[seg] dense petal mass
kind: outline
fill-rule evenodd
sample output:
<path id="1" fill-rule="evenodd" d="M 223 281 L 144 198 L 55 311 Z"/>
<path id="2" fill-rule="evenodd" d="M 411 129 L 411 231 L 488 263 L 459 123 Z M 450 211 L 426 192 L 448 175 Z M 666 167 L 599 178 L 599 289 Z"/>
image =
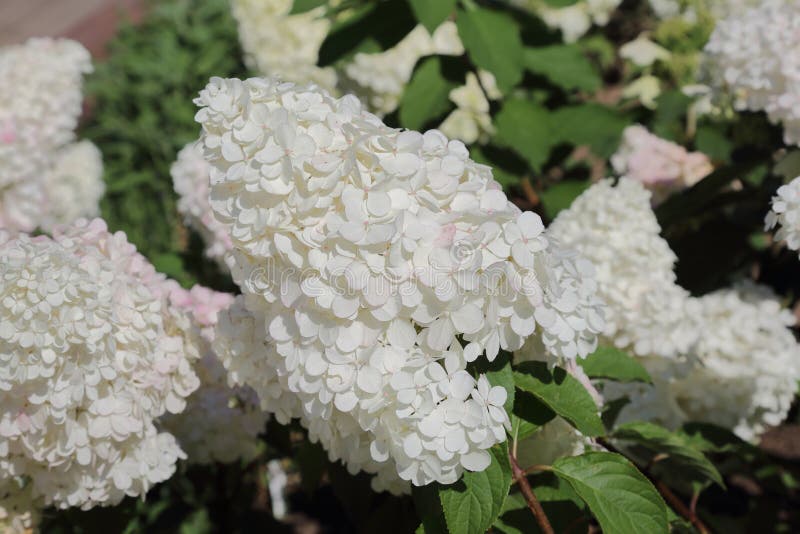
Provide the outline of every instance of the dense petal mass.
<path id="1" fill-rule="evenodd" d="M 88 508 L 118 503 L 124 496 L 143 496 L 149 487 L 170 477 L 183 454 L 172 435 L 158 432 L 153 420 L 167 412 L 176 413 L 184 408 L 186 397 L 199 386 L 191 364 L 197 358 L 196 339 L 185 314 L 169 306 L 167 281 L 126 240 L 124 233 L 109 234 L 103 221 L 98 219 L 56 229 L 53 238 L 22 235 L 14 238 L 0 231 L 0 350 L 0 403 L 5 408 L 0 416 L 0 484 L 6 484 L 19 477 L 26 479 L 33 496 L 47 506 Z"/>
<path id="2" fill-rule="evenodd" d="M 730 16 L 718 22 L 704 50 L 706 70 L 711 84 L 717 92 L 729 96 L 737 110 L 764 111 L 772 122 L 782 124 L 784 128 L 784 140 L 787 144 L 800 145 L 800 55 L 794 52 L 800 47 L 800 3 L 790 0 L 765 0 L 755 7 L 733 10 Z"/>
<path id="3" fill-rule="evenodd" d="M 56 155 L 54 165 L 45 178 L 45 188 L 49 199 L 48 208 L 39 226 L 48 231 L 52 231 L 56 226 L 71 223 L 82 217 L 97 217 L 100 213 L 99 202 L 105 191 L 105 184 L 103 180 L 103 165 L 101 153 L 91 141 L 84 140 L 64 146 Z"/>
<path id="4" fill-rule="evenodd" d="M 554 240 L 577 250 L 594 264 L 597 274 L 598 292 L 609 308 L 604 335 L 616 345 L 630 350 L 640 356 L 656 355 L 673 358 L 688 351 L 701 333 L 696 320 L 697 308 L 687 291 L 677 285 L 674 268 L 677 258 L 660 234 L 660 228 L 650 204 L 651 194 L 637 181 L 624 176 L 615 187 L 610 180 L 597 183 L 575 200 L 570 208 L 561 212 L 548 230 L 548 235 Z"/>
<path id="5" fill-rule="evenodd" d="M 353 97 L 334 98 L 315 87 L 303 87 L 266 79 L 234 80 L 212 79 L 197 101 L 205 156 L 211 163 L 211 206 L 218 220 L 227 226 L 233 245 L 229 260 L 234 278 L 244 294 L 221 316 L 214 345 L 233 381 L 252 386 L 281 423 L 298 417 L 334 459 L 342 459 L 350 469 L 376 473 L 375 487 L 403 492 L 405 484 L 452 483 L 466 470 L 484 469 L 490 458 L 486 450 L 504 438 L 508 417 L 501 405 L 502 392 L 465 372 L 466 364 L 482 354 L 493 360 L 501 349 L 516 350 L 529 335 L 536 335 L 551 359 L 578 358 L 591 352 L 604 325 L 590 263 L 549 243 L 539 216 L 521 212 L 507 200 L 488 168 L 470 161 L 465 146 L 434 130 L 423 133 L 388 128 Z"/>
<path id="6" fill-rule="evenodd" d="M 81 113 L 83 75 L 92 70 L 90 55 L 79 43 L 66 39 L 34 38 L 23 44 L 0 48 L 0 228 L 13 232 L 31 232 L 39 228 L 49 231 L 57 224 L 71 223 L 80 217 L 98 216 L 98 202 L 104 191 L 101 156 L 98 149 L 89 142 L 73 143 L 76 127 Z"/>
<path id="7" fill-rule="evenodd" d="M 200 380 L 200 387 L 188 398 L 186 409 L 178 414 L 168 414 L 161 418 L 160 426 L 174 435 L 191 463 L 232 462 L 237 460 L 250 461 L 258 452 L 258 435 L 264 431 L 268 414 L 260 409 L 259 399 L 250 387 L 228 387 L 226 370 L 211 348 L 219 313 L 231 305 L 234 298 L 231 294 L 217 292 L 201 286 L 195 286 L 190 290 L 181 289 L 177 284 L 173 284 L 170 294 L 171 306 L 190 313 L 194 328 L 199 329 L 201 359 L 195 364 L 195 370 Z"/>
<path id="8" fill-rule="evenodd" d="M 575 248 L 595 264 L 597 271 L 598 293 L 609 306 L 607 327 L 604 333 L 607 342 L 628 350 L 638 357 L 653 378 L 656 386 L 608 382 L 602 392 L 608 399 L 630 396 L 631 402 L 620 412 L 619 421 L 650 420 L 675 428 L 688 421 L 706 421 L 722 425 L 736 432 L 743 439 L 754 440 L 770 426 L 780 423 L 787 414 L 800 376 L 800 347 L 788 326 L 794 325 L 794 318 L 767 289 L 746 283 L 698 298 L 692 296 L 677 284 L 673 268 L 677 258 L 659 233 L 660 229 L 650 205 L 650 193 L 637 181 L 623 177 L 615 187 L 609 180 L 596 184 L 577 199 L 570 208 L 561 212 L 549 229 L 550 237 Z M 530 358 L 524 349 L 519 357 Z"/>
<path id="9" fill-rule="evenodd" d="M 48 164 L 53 152 L 74 139 L 74 130 L 81 112 L 82 94 L 82 76 L 92 70 L 89 53 L 77 42 L 65 39 L 33 38 L 24 44 L 0 48 L 0 188 L 27 179 L 31 179 Z"/>
<path id="10" fill-rule="evenodd" d="M 186 225 L 198 233 L 203 239 L 206 245 L 206 255 L 216 261 L 219 265 L 224 266 L 224 256 L 232 247 L 230 238 L 225 227 L 215 219 L 209 202 L 210 176 L 210 164 L 203 159 L 202 151 L 196 143 L 190 143 L 178 152 L 177 159 L 170 168 L 174 189 L 179 197 L 177 207 L 179 212 L 183 215 Z"/>
<path id="11" fill-rule="evenodd" d="M 800 176 L 789 183 L 778 188 L 777 193 L 772 199 L 771 209 L 766 216 L 765 223 L 766 230 L 771 230 L 777 226 L 778 228 L 775 234 L 775 238 L 786 242 L 788 248 L 795 251 L 800 250 Z"/>
<path id="12" fill-rule="evenodd" d="M 656 136 L 638 124 L 625 129 L 622 142 L 618 150 L 610 159 L 616 173 L 638 181 L 653 193 L 653 202 L 657 204 L 673 193 L 694 185 L 712 171 L 713 167 L 708 157 L 699 152 L 689 152 L 681 146 Z"/>
<path id="13" fill-rule="evenodd" d="M 303 13 L 290 15 L 294 0 L 231 0 L 232 12 L 237 22 L 240 42 L 245 53 L 244 57 L 246 65 L 250 68 L 268 76 L 276 76 L 288 81 L 299 83 L 315 83 L 332 90 L 336 84 L 336 74 L 331 67 L 321 68 L 317 66 L 319 49 L 328 33 L 330 22 L 323 16 L 324 8 L 319 8 Z"/>

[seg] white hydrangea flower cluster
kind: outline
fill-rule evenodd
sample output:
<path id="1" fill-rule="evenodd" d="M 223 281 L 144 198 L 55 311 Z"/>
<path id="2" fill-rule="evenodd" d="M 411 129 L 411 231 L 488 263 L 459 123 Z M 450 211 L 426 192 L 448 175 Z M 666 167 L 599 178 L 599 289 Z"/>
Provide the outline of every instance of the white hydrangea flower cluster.
<path id="1" fill-rule="evenodd" d="M 333 90 L 337 83 L 337 76 L 333 68 L 321 68 L 317 66 L 319 50 L 329 31 L 330 22 L 324 15 L 324 7 L 317 8 L 304 13 L 290 15 L 294 0 L 231 0 L 232 13 L 237 22 L 240 42 L 245 54 L 244 58 L 247 67 L 268 76 L 273 76 L 296 83 L 315 83 L 329 90 Z"/>
<path id="2" fill-rule="evenodd" d="M 40 518 L 40 512 L 30 493 L 30 488 L 21 485 L 21 481 L 11 480 L 0 484 L 0 534 L 29 534 L 36 531 Z"/>
<path id="3" fill-rule="evenodd" d="M 672 194 L 694 185 L 714 170 L 710 160 L 705 154 L 698 152 L 689 152 L 682 146 L 656 136 L 640 125 L 631 125 L 624 130 L 622 141 L 617 151 L 610 159 L 616 173 L 640 182 L 653 193 L 653 204 L 658 204 Z"/>
<path id="4" fill-rule="evenodd" d="M 493 100 L 499 99 L 502 95 L 497 87 L 495 78 L 490 72 L 481 70 L 476 74 L 472 72 L 467 73 L 465 85 L 454 89 L 449 94 L 450 100 L 458 106 L 451 112 L 439 127 L 442 132 L 451 139 L 458 139 L 467 144 L 471 144 L 477 141 L 486 142 L 495 131 L 491 120 L 489 98 Z"/>
<path id="5" fill-rule="evenodd" d="M 26 479 L 35 498 L 48 506 L 85 508 L 118 503 L 124 496 L 143 496 L 149 487 L 172 476 L 177 459 L 185 457 L 171 434 L 157 432 L 153 422 L 159 415 L 183 411 L 186 397 L 200 385 L 191 364 L 198 356 L 187 315 L 169 307 L 166 282 L 120 233 L 110 234 L 101 219 L 57 229 L 53 237 L 0 234 L 0 380 L 0 485 L 20 476 Z"/>
<path id="6" fill-rule="evenodd" d="M 344 67 L 340 82 L 345 92 L 357 95 L 374 112 L 381 116 L 391 113 L 397 108 L 405 88 L 411 78 L 415 66 L 420 58 L 429 55 L 443 55 L 458 56 L 465 53 L 455 23 L 446 20 L 431 35 L 424 26 L 418 25 L 396 45 L 388 50 L 374 54 L 357 53 L 351 62 Z"/>
<path id="7" fill-rule="evenodd" d="M 620 348 L 628 349 L 638 356 L 674 357 L 687 352 L 701 334 L 695 319 L 698 307 L 691 301 L 689 293 L 677 285 L 674 268 L 677 258 L 660 234 L 660 227 L 650 205 L 651 194 L 638 181 L 623 177 L 615 187 L 610 179 L 597 183 L 576 199 L 568 210 L 561 211 L 548 230 L 548 236 L 563 245 L 574 248 L 596 266 L 599 297 L 609 306 L 604 336 Z"/>
<path id="8" fill-rule="evenodd" d="M 792 313 L 784 308 L 768 288 L 745 282 L 733 288 L 720 290 L 698 299 L 705 331 L 692 351 L 690 361 L 697 361 L 696 365 L 678 364 L 652 361 L 646 364 L 654 377 L 655 387 L 617 384 L 608 386 L 606 390 L 615 397 L 629 395 L 633 401 L 620 412 L 619 421 L 653 420 L 674 429 L 687 421 L 711 422 L 731 429 L 741 438 L 751 442 L 771 426 L 776 426 L 785 419 L 795 395 L 800 374 L 800 348 L 789 327 L 796 323 Z"/>
<path id="9" fill-rule="evenodd" d="M 800 376 L 800 347 L 787 327 L 794 322 L 792 314 L 781 307 L 775 296 L 751 284 L 719 291 L 700 298 L 692 297 L 676 284 L 673 268 L 676 258 L 659 233 L 660 229 L 650 206 L 648 191 L 637 181 L 623 177 L 615 188 L 607 181 L 596 184 L 577 199 L 569 209 L 560 213 L 549 229 L 549 237 L 576 249 L 595 264 L 600 295 L 610 307 L 606 336 L 608 341 L 637 355 L 653 377 L 656 386 L 608 383 L 602 393 L 611 400 L 628 394 L 634 400 L 621 411 L 619 421 L 654 420 L 675 428 L 687 420 L 710 421 L 727 426 L 744 439 L 753 440 L 769 425 L 777 424 L 786 416 Z"/>
<path id="10" fill-rule="evenodd" d="M 0 48 L 0 148 L 0 187 L 5 187 L 26 178 L 30 179 L 49 163 L 52 153 L 73 140 L 75 127 L 81 113 L 82 93 L 82 76 L 92 70 L 90 55 L 78 42 L 65 39 L 33 38 L 24 44 Z"/>
<path id="11" fill-rule="evenodd" d="M 72 222 L 76 216 L 96 216 L 98 201 L 103 192 L 102 165 L 97 151 L 89 144 L 71 144 L 81 111 L 83 75 L 92 71 L 91 59 L 87 50 L 77 42 L 65 39 L 33 38 L 24 44 L 0 48 L 0 227 L 8 231 L 30 232 L 39 227 L 51 228 L 54 224 Z"/>
<path id="12" fill-rule="evenodd" d="M 221 266 L 227 269 L 224 260 L 225 255 L 232 247 L 231 239 L 228 235 L 226 227 L 217 221 L 214 216 L 209 202 L 210 176 L 210 165 L 203 157 L 202 148 L 194 141 L 182 148 L 177 155 L 177 159 L 170 168 L 174 190 L 179 196 L 177 208 L 183 217 L 187 226 L 197 232 L 202 238 L 206 246 L 205 252 L 208 257 L 214 260 Z"/>
<path id="13" fill-rule="evenodd" d="M 250 387 L 229 387 L 227 383 L 227 372 L 211 348 L 215 335 L 215 329 L 219 312 L 229 307 L 234 299 L 233 295 L 217 292 L 199 285 L 186 290 L 174 283 L 170 295 L 171 305 L 191 314 L 193 325 L 199 329 L 201 358 L 195 365 L 195 370 L 200 379 L 200 387 L 189 397 L 186 409 L 178 414 L 169 414 L 161 418 L 159 426 L 174 435 L 191 463 L 206 464 L 215 462 L 228 463 L 239 460 L 248 461 L 254 458 L 258 452 L 257 436 L 264 431 L 269 415 L 261 410 L 259 399 Z"/>
<path id="14" fill-rule="evenodd" d="M 695 349 L 695 356 L 702 364 L 680 379 L 671 384 L 672 394 L 688 420 L 712 422 L 731 428 L 742 439 L 752 441 L 769 427 L 779 425 L 787 415 L 795 395 L 800 374 L 800 346 L 789 328 L 797 322 L 790 310 L 784 308 L 769 288 L 749 283 L 718 291 L 700 298 L 705 331 Z"/>
<path id="15" fill-rule="evenodd" d="M 100 214 L 99 203 L 105 191 L 105 184 L 103 180 L 103 165 L 101 152 L 91 141 L 84 140 L 67 145 L 56 153 L 54 165 L 45 177 L 45 187 L 48 195 L 51 200 L 39 226 L 46 231 L 51 232 L 57 226 L 71 223 L 82 217 L 95 217 Z"/>
<path id="16" fill-rule="evenodd" d="M 800 176 L 790 182 L 778 188 L 777 193 L 772 200 L 771 209 L 767 214 L 765 220 L 765 229 L 770 230 L 779 226 L 775 234 L 775 240 L 785 240 L 788 248 L 795 251 L 800 250 Z"/>
<path id="17" fill-rule="evenodd" d="M 464 469 L 483 470 L 491 461 L 487 448 L 505 439 L 505 391 L 467 373 L 466 364 L 485 352 L 491 361 L 501 348 L 514 351 L 535 331 L 551 354 L 564 359 L 590 354 L 604 325 L 590 264 L 552 246 L 544 236 L 539 216 L 521 212 L 509 202 L 487 168 L 470 160 L 465 146 L 434 130 L 424 133 L 388 128 L 351 96 L 336 99 L 315 87 L 300 87 L 265 79 L 213 79 L 197 99 L 206 157 L 212 164 L 211 205 L 218 219 L 227 225 L 234 242 L 232 275 L 244 294 L 221 316 L 214 347 L 235 382 L 249 384 L 259 393 L 264 408 L 275 413 L 280 423 L 298 417 L 334 460 L 342 459 L 352 471 L 376 472 L 376 488 L 407 491 L 407 484 L 453 483 Z"/>
<path id="18" fill-rule="evenodd" d="M 759 6 L 736 13 L 718 22 L 704 50 L 704 67 L 711 84 L 717 93 L 731 96 L 736 110 L 764 111 L 773 123 L 781 123 L 784 128 L 784 140 L 787 144 L 800 145 L 800 54 L 794 53 L 800 46 L 800 3 L 794 1 L 776 0 L 764 0 Z"/>
<path id="19" fill-rule="evenodd" d="M 621 0 L 580 0 L 570 5 L 563 7 L 554 7 L 544 0 L 512 0 L 513 4 L 536 13 L 549 27 L 560 30 L 565 42 L 575 42 L 590 30 L 593 25 L 604 26 L 609 22 L 611 15 L 623 1 Z"/>

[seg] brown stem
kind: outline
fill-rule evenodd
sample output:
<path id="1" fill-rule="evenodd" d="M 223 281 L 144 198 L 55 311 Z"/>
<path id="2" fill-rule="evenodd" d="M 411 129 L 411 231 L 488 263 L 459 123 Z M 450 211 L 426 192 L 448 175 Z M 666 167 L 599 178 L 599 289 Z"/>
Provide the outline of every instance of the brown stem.
<path id="1" fill-rule="evenodd" d="M 509 451 L 509 458 L 512 469 L 512 476 L 519 486 L 524 496 L 528 506 L 538 523 L 540 528 L 544 534 L 554 534 L 554 531 L 541 505 L 533 492 L 524 472 L 519 465 L 514 455 Z"/>
<path id="2" fill-rule="evenodd" d="M 538 206 L 540 202 L 540 198 L 534 189 L 531 183 L 529 178 L 525 177 L 521 180 L 521 187 L 524 193 L 526 198 L 530 204 L 534 207 Z"/>
<path id="3" fill-rule="evenodd" d="M 650 474 L 649 469 L 646 468 L 641 471 L 654 485 L 666 502 L 688 521 L 702 534 L 710 534 L 710 530 L 683 502 L 670 488 Z M 621 454 L 620 450 L 601 437 L 596 439 L 597 443 L 611 452 Z"/>
<path id="4" fill-rule="evenodd" d="M 699 499 L 700 493 L 699 491 L 695 490 L 691 499 L 689 508 L 692 515 L 695 516 L 696 514 L 697 504 Z"/>

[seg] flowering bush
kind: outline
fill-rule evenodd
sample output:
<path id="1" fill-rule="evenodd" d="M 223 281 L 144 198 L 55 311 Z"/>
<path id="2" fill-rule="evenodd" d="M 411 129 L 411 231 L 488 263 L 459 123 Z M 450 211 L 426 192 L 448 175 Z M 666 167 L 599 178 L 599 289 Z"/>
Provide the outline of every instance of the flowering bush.
<path id="1" fill-rule="evenodd" d="M 88 112 L 79 128 L 83 76 L 92 70 L 85 50 L 71 41 L 44 39 L 0 49 L 0 248 L 0 531 L 279 531 L 301 529 L 440 533 L 747 531 L 768 525 L 785 532 L 798 530 L 797 406 L 800 360 L 796 313 L 800 290 L 797 119 L 798 6 L 789 0 L 383 0 L 172 0 L 151 6 L 140 26 L 124 26 L 88 81 Z"/>

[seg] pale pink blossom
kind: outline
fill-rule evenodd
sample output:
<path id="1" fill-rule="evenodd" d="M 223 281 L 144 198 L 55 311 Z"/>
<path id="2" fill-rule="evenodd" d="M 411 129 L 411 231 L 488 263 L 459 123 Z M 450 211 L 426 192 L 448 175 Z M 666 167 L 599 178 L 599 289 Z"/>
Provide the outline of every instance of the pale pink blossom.
<path id="1" fill-rule="evenodd" d="M 690 187 L 698 182 L 713 171 L 713 167 L 708 157 L 700 152 L 690 152 L 680 145 L 658 137 L 640 125 L 632 125 L 624 131 L 622 142 L 618 150 L 611 158 L 612 165 L 617 174 L 626 176 L 641 183 L 653 192 L 653 202 L 658 203 L 674 192 Z"/>

